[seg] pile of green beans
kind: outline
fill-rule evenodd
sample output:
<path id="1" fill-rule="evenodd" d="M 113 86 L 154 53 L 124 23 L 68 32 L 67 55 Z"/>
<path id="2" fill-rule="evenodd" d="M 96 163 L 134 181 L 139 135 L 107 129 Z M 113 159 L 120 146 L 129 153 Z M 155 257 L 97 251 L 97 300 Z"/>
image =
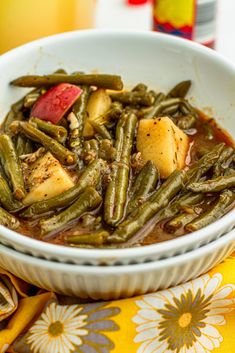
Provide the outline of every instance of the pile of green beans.
<path id="1" fill-rule="evenodd" d="M 123 90 L 123 83 L 120 75 L 88 74 L 78 71 L 69 75 L 63 68 L 44 76 L 34 75 L 22 76 L 12 81 L 11 85 L 19 87 L 30 87 L 34 89 L 12 106 L 1 127 L 0 138 L 0 224 L 18 232 L 46 241 L 77 247 L 91 248 L 95 247 L 106 248 L 125 247 L 139 244 L 144 245 L 147 238 L 153 234 L 158 238 L 158 232 L 167 232 L 176 236 L 199 230 L 220 218 L 235 205 L 235 153 L 232 141 L 218 137 L 215 132 L 215 128 L 186 98 L 192 84 L 189 79 L 177 84 L 167 92 L 152 91 L 143 83 L 136 84 L 132 90 Z M 139 119 L 154 119 L 166 116 L 190 137 L 191 149 L 187 159 L 192 161 L 182 170 L 175 170 L 166 180 L 162 180 L 157 166 L 150 160 L 143 160 L 136 147 L 136 139 Z M 52 197 L 46 197 L 28 205 L 24 200 L 30 190 L 28 179 L 32 169 L 40 158 L 49 151 L 74 181 L 74 186 Z M 76 85 L 81 88 L 81 94 L 57 124 L 41 119 L 33 114 L 33 107 L 48 89 L 62 83 Z M 107 99 L 105 104 L 97 98 L 97 107 L 93 105 L 94 117 L 88 114 L 90 97 L 96 89 L 101 89 L 103 100 Z M 205 145 L 199 146 L 193 134 L 203 134 Z M 103 110 L 102 104 L 108 107 Z"/>

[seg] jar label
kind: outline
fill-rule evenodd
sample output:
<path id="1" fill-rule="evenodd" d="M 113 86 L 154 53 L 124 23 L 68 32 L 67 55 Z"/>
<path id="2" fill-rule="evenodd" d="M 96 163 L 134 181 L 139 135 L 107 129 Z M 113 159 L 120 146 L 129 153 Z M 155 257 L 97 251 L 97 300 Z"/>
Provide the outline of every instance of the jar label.
<path id="1" fill-rule="evenodd" d="M 195 20 L 195 27 L 193 39 L 194 40 L 205 45 L 210 46 L 215 41 L 216 25 L 217 5 L 217 1 L 215 0 L 198 0 L 197 9 Z"/>
<path id="2" fill-rule="evenodd" d="M 153 15 L 153 30 L 175 35 L 202 43 L 210 46 L 214 41 L 215 34 L 216 14 L 216 8 L 217 0 L 154 0 Z"/>

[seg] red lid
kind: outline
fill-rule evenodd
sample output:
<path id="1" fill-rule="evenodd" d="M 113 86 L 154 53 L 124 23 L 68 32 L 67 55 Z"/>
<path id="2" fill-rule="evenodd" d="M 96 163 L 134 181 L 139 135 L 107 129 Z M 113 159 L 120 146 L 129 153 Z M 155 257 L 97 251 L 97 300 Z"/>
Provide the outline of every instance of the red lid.
<path id="1" fill-rule="evenodd" d="M 148 0 L 127 0 L 127 3 L 130 5 L 140 5 L 144 4 L 148 2 Z"/>

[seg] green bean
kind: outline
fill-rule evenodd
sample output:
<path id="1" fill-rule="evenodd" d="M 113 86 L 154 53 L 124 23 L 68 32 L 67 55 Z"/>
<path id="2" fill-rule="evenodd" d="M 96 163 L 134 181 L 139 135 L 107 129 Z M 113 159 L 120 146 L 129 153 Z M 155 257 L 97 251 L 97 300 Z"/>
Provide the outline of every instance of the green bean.
<path id="1" fill-rule="evenodd" d="M 159 103 L 157 107 L 156 105 L 155 113 L 154 117 L 158 117 L 166 108 L 169 108 L 173 106 L 178 105 L 181 103 L 181 99 L 179 98 L 168 98 L 170 99 L 166 99 Z"/>
<path id="2" fill-rule="evenodd" d="M 179 104 L 174 104 L 176 105 L 173 105 L 165 109 L 164 110 L 164 115 L 171 115 L 169 116 L 173 115 L 178 112 L 179 108 Z"/>
<path id="3" fill-rule="evenodd" d="M 84 147 L 85 149 L 85 145 L 88 150 L 92 149 L 96 151 L 97 153 L 99 149 L 99 144 L 97 140 L 95 139 L 90 139 L 92 140 L 88 140 L 84 142 Z"/>
<path id="4" fill-rule="evenodd" d="M 187 109 L 187 114 L 197 115 L 195 111 L 191 105 L 185 100 L 182 98 L 169 98 L 162 101 L 157 105 L 155 106 L 154 115 L 155 118 L 159 116 L 161 114 L 165 112 L 165 110 L 170 108 L 173 106 L 178 105 L 181 107 L 185 107 L 183 108 Z"/>
<path id="5" fill-rule="evenodd" d="M 25 154 L 25 148 L 27 139 L 23 136 L 20 135 L 16 136 L 15 146 L 16 150 L 16 151 L 19 157 L 23 154 Z"/>
<path id="6" fill-rule="evenodd" d="M 53 73 L 58 74 L 63 74 L 67 75 L 67 73 L 65 69 L 61 68 L 58 69 Z"/>
<path id="7" fill-rule="evenodd" d="M 204 200 L 204 196 L 200 194 L 196 194 L 189 192 L 187 192 L 187 193 L 181 196 L 179 200 L 175 201 L 179 204 L 180 209 L 181 208 L 186 206 L 195 205 L 199 203 L 203 200 Z"/>
<path id="8" fill-rule="evenodd" d="M 153 102 L 155 102 L 159 95 L 159 93 L 155 92 L 157 91 L 151 90 L 148 92 L 153 98 Z"/>
<path id="9" fill-rule="evenodd" d="M 167 94 L 167 98 L 178 98 L 176 97 L 185 98 L 191 86 L 191 80 L 187 80 L 179 83 L 171 89 L 169 93 Z"/>
<path id="10" fill-rule="evenodd" d="M 15 112 L 12 108 L 9 113 L 7 115 L 4 121 L 2 128 L 3 132 L 9 134 L 11 133 L 11 129 L 10 128 L 11 124 L 15 121 L 21 121 L 25 120 L 25 116 L 24 115 L 21 111 Z"/>
<path id="11" fill-rule="evenodd" d="M 19 135 L 16 138 L 15 146 L 17 153 L 18 156 L 29 154 L 33 152 L 33 147 L 31 141 L 23 136 Z"/>
<path id="12" fill-rule="evenodd" d="M 36 89 L 26 95 L 24 98 L 24 107 L 27 108 L 31 108 L 39 98 L 42 94 L 43 92 L 44 94 L 43 89 Z"/>
<path id="13" fill-rule="evenodd" d="M 1 127 L 1 131 L 5 132 L 6 133 L 10 133 L 10 131 L 9 127 L 15 119 L 16 113 L 11 109 L 7 114 L 4 120 L 3 126 L 2 124 Z"/>
<path id="14" fill-rule="evenodd" d="M 4 226 L 13 230 L 17 229 L 20 225 L 20 222 L 12 215 L 2 208 L 0 206 L 0 225 Z"/>
<path id="15" fill-rule="evenodd" d="M 183 227 L 197 217 L 195 213 L 190 214 L 186 213 L 182 213 L 171 220 L 165 224 L 164 228 L 170 233 L 174 233 L 179 229 Z"/>
<path id="16" fill-rule="evenodd" d="M 157 93 L 155 100 L 154 105 L 159 103 L 165 99 L 166 99 L 166 95 L 162 92 L 158 92 L 160 93 Z"/>
<path id="17" fill-rule="evenodd" d="M 33 147 L 32 140 L 31 142 L 28 138 L 25 145 L 25 152 L 26 154 L 30 154 L 33 153 L 34 149 L 34 145 Z"/>
<path id="18" fill-rule="evenodd" d="M 108 232 L 102 229 L 103 230 L 98 230 L 94 232 L 83 234 L 79 233 L 77 235 L 75 231 L 74 234 L 66 236 L 66 241 L 70 244 L 79 244 L 96 245 L 98 246 L 104 244 L 109 234 Z"/>
<path id="19" fill-rule="evenodd" d="M 160 92 L 157 96 L 155 100 L 154 104 L 151 110 L 149 112 L 148 111 L 144 117 L 146 119 L 153 119 L 155 117 L 156 113 L 157 109 L 158 110 L 159 105 L 163 100 L 164 102 L 165 96 L 164 94 Z"/>
<path id="20" fill-rule="evenodd" d="M 111 141 L 107 139 L 105 139 L 100 142 L 100 145 L 98 153 L 99 157 L 107 161 L 112 162 L 115 160 L 116 154 L 116 150 L 113 146 Z"/>
<path id="21" fill-rule="evenodd" d="M 101 216 L 98 216 L 94 214 L 93 215 L 88 213 L 83 216 L 80 222 L 81 226 L 84 228 L 89 228 L 89 232 L 91 228 L 94 229 L 100 229 L 102 218 Z M 80 234 L 80 230 L 72 232 L 73 235 L 77 235 Z M 84 230 L 81 232 L 84 233 Z M 71 231 L 70 233 L 71 234 Z"/>
<path id="22" fill-rule="evenodd" d="M 85 190 L 73 204 L 63 211 L 56 215 L 50 218 L 45 220 L 41 220 L 40 223 L 41 233 L 43 237 L 48 234 L 69 227 L 69 223 L 74 220 L 79 218 L 83 214 L 96 208 L 100 205 L 102 199 L 98 192 L 93 188 L 90 187 Z"/>
<path id="23" fill-rule="evenodd" d="M 110 133 L 107 128 L 103 125 L 99 123 L 95 120 L 89 120 L 89 122 L 96 132 L 101 136 L 103 137 L 101 138 L 112 140 L 112 135 L 111 137 Z"/>
<path id="24" fill-rule="evenodd" d="M 8 211 L 15 211 L 19 210 L 22 206 L 22 204 L 17 200 L 15 200 L 12 194 L 12 192 L 6 180 L 0 174 L 0 204 Z"/>
<path id="25" fill-rule="evenodd" d="M 138 119 L 141 120 L 139 119 L 144 119 L 146 115 L 150 113 L 150 110 L 151 112 L 153 108 L 152 106 L 150 107 L 143 107 L 135 110 L 135 113 Z"/>
<path id="26" fill-rule="evenodd" d="M 21 213 L 21 217 L 26 218 L 32 218 L 42 214 L 44 214 L 52 210 L 59 209 L 69 206 L 72 202 L 76 200 L 79 195 L 89 186 L 96 187 L 100 179 L 100 177 L 106 168 L 106 162 L 101 159 L 98 159 L 88 165 L 83 172 L 80 177 L 76 185 L 59 195 L 51 198 L 50 199 L 37 202 L 29 207 Z"/>
<path id="27" fill-rule="evenodd" d="M 142 83 L 138 83 L 132 90 L 132 92 L 146 92 L 148 88 L 145 84 Z"/>
<path id="28" fill-rule="evenodd" d="M 151 191 L 152 192 L 155 188 L 159 178 L 159 173 L 152 161 L 148 161 L 142 169 L 136 178 L 135 182 L 131 191 L 131 197 L 127 207 L 127 214 L 131 213 L 133 211 L 142 203 L 143 203 Z"/>
<path id="29" fill-rule="evenodd" d="M 56 140 L 61 143 L 63 143 L 66 141 L 67 135 L 67 130 L 63 127 L 59 125 L 55 125 L 49 122 L 44 121 L 40 119 L 32 117 L 33 118 L 30 118 L 29 122 L 36 126 L 39 130 L 54 138 Z"/>
<path id="30" fill-rule="evenodd" d="M 92 140 L 84 141 L 82 157 L 85 162 L 88 163 L 89 163 L 94 160 L 98 158 L 99 148 L 99 142 L 95 139 L 90 139 Z M 100 158 L 103 158 L 101 155 Z"/>
<path id="31" fill-rule="evenodd" d="M 187 187 L 187 189 L 193 192 L 200 193 L 210 193 L 219 192 L 225 189 L 227 189 L 235 187 L 235 173 L 227 176 L 220 176 L 220 177 L 205 181 L 192 183 Z"/>
<path id="32" fill-rule="evenodd" d="M 223 164 L 230 159 L 229 158 L 234 154 L 234 150 L 233 148 L 229 146 L 225 146 L 216 164 L 214 165 L 213 170 L 213 177 L 215 178 L 220 176 L 224 171 Z M 226 167 L 225 170 L 227 169 Z"/>
<path id="33" fill-rule="evenodd" d="M 207 211 L 185 226 L 185 229 L 190 232 L 196 231 L 212 223 L 222 217 L 227 211 L 227 207 L 233 203 L 234 199 L 234 194 L 233 192 L 229 190 L 224 190 L 220 195 L 218 199 L 212 207 Z"/>
<path id="34" fill-rule="evenodd" d="M 185 130 L 189 129 L 193 127 L 194 127 L 195 123 L 196 123 L 196 119 L 194 115 L 185 115 L 187 116 L 183 116 L 177 117 L 176 122 L 177 125 L 180 129 Z"/>
<path id="35" fill-rule="evenodd" d="M 227 170 L 229 167 L 232 168 L 233 168 L 233 167 L 235 160 L 235 153 L 233 153 L 229 158 L 225 159 L 225 160 L 222 164 L 222 168 L 223 170 Z"/>
<path id="36" fill-rule="evenodd" d="M 181 111 L 183 115 L 193 115 L 197 118 L 198 118 L 198 114 L 197 112 L 191 104 L 186 100 L 182 98 L 181 97 L 180 111 Z"/>
<path id="37" fill-rule="evenodd" d="M 11 105 L 11 110 L 15 112 L 16 113 L 20 112 L 22 110 L 24 103 L 24 98 L 22 98 L 15 103 Z"/>
<path id="38" fill-rule="evenodd" d="M 147 193 L 153 191 L 159 178 L 159 172 L 152 161 L 147 161 L 140 171 L 135 180 L 130 192 L 131 196 L 136 195 L 140 192 L 144 192 L 145 194 L 147 187 Z M 139 190 L 143 187 L 143 191 Z"/>
<path id="39" fill-rule="evenodd" d="M 140 207 L 134 211 L 120 224 L 118 226 L 112 235 L 109 236 L 107 240 L 110 243 L 119 243 L 127 241 L 131 237 L 137 232 L 158 212 L 163 208 L 167 206 L 174 197 L 181 189 L 183 186 L 185 175 L 184 171 L 177 171 L 177 170 L 173 172 L 163 184 L 158 191 L 157 191 L 144 203 Z"/>
<path id="40" fill-rule="evenodd" d="M 9 177 L 13 188 L 14 196 L 17 200 L 20 200 L 24 198 L 25 194 L 25 190 L 23 177 L 21 167 L 20 161 L 15 149 L 14 145 L 10 136 L 4 134 L 0 136 L 0 152 L 1 156 L 2 164 L 6 173 Z"/>
<path id="41" fill-rule="evenodd" d="M 146 92 L 138 91 L 130 92 L 123 92 L 111 94 L 110 97 L 111 97 L 113 101 L 117 101 L 125 105 L 133 105 L 150 106 L 154 103 L 154 99 L 152 95 Z"/>
<path id="42" fill-rule="evenodd" d="M 133 145 L 134 139 L 135 130 L 137 122 L 137 118 L 135 114 L 131 112 L 126 112 L 128 113 L 124 113 L 118 122 L 116 129 L 116 141 L 115 145 L 116 151 L 116 155 L 114 163 L 112 164 L 112 168 L 111 179 L 108 184 L 106 191 L 104 203 L 104 219 L 106 223 L 110 225 L 114 225 L 118 223 L 122 218 L 124 214 L 124 210 L 127 198 L 127 193 L 130 169 L 130 156 Z"/>
<path id="43" fill-rule="evenodd" d="M 179 107 L 181 111 L 184 115 L 191 115 L 189 114 L 196 116 L 194 117 L 198 117 L 198 115 L 196 111 L 193 107 L 186 99 L 182 98 L 168 98 L 171 99 L 178 99 L 179 101 Z M 165 112 L 164 108 L 163 111 Z"/>
<path id="44" fill-rule="evenodd" d="M 110 109 L 102 115 L 95 119 L 96 122 L 102 125 L 107 123 L 111 121 L 111 120 L 115 120 L 119 119 L 122 113 L 122 107 L 120 103 L 118 102 L 114 102 L 113 104 L 112 102 Z"/>
<path id="45" fill-rule="evenodd" d="M 202 156 L 200 160 L 192 165 L 189 169 L 186 174 L 186 181 L 189 185 L 188 186 L 193 182 L 197 182 L 201 177 L 203 175 L 211 168 L 213 167 L 216 162 L 217 162 L 224 147 L 224 143 L 219 143 L 221 144 L 216 145 L 211 151 L 206 154 Z"/>
<path id="46" fill-rule="evenodd" d="M 97 153 L 98 153 L 99 147 L 99 142 L 95 139 L 90 139 L 92 140 L 88 140 L 84 142 L 84 150 L 91 151 L 89 150 L 93 150 Z"/>
<path id="47" fill-rule="evenodd" d="M 174 200 L 171 204 L 167 205 L 164 209 L 160 211 L 156 220 L 156 222 L 159 222 L 165 219 L 176 216 L 179 212 L 180 210 L 186 206 L 195 205 L 201 202 L 204 198 L 202 194 L 194 194 L 190 192 L 189 192 L 182 196 L 178 199 Z"/>
<path id="48" fill-rule="evenodd" d="M 70 120 L 70 132 L 68 144 L 69 146 L 76 155 L 80 155 L 82 150 L 83 140 L 83 134 L 84 126 L 87 115 L 87 105 L 90 93 L 90 88 L 86 86 L 83 87 L 83 91 L 82 93 L 74 105 L 72 109 L 72 118 L 70 114 L 70 118 L 76 120 L 74 121 Z"/>
<path id="49" fill-rule="evenodd" d="M 41 144 L 48 150 L 63 164 L 67 165 L 71 165 L 75 164 L 76 158 L 75 154 L 67 149 L 63 145 L 59 143 L 54 139 L 50 137 L 38 129 L 36 128 L 31 124 L 27 122 L 19 122 L 18 125 L 20 129 L 21 134 L 22 133 L 31 140 L 32 140 Z"/>
<path id="50" fill-rule="evenodd" d="M 12 85 L 22 87 L 48 87 L 62 83 L 68 83 L 76 85 L 81 85 L 94 86 L 102 88 L 110 89 L 115 90 L 123 90 L 123 83 L 120 76 L 115 75 L 97 74 L 82 74 L 78 73 L 78 74 L 69 75 L 63 74 L 54 74 L 42 76 L 32 75 L 23 76 L 16 79 L 11 82 Z"/>

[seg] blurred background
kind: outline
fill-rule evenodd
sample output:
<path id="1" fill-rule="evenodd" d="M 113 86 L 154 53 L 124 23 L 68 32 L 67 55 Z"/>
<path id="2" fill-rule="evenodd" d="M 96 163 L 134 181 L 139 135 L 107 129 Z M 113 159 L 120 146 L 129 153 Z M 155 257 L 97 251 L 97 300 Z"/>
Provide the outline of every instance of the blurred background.
<path id="1" fill-rule="evenodd" d="M 42 0 L 38 1 L 30 0 L 0 0 L 0 54 L 17 46 L 34 39 L 61 32 L 79 29 L 93 28 L 139 30 L 155 30 L 180 36 L 200 42 L 210 47 L 214 47 L 220 52 L 235 62 L 235 37 L 234 22 L 235 0 Z"/>

